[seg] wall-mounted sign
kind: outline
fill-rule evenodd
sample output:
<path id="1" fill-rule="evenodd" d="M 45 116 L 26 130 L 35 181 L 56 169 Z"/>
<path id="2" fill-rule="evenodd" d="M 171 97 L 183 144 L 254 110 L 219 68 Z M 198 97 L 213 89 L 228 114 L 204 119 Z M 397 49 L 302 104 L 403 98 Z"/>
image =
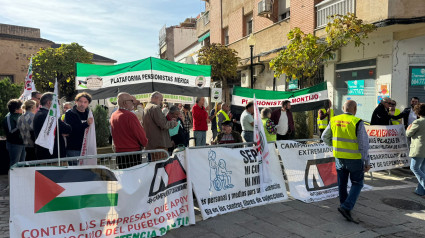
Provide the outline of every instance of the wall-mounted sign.
<path id="1" fill-rule="evenodd" d="M 364 80 L 349 80 L 351 81 L 347 81 L 348 91 L 348 95 L 364 95 Z"/>
<path id="2" fill-rule="evenodd" d="M 294 79 L 294 80 L 289 81 L 288 85 L 288 89 L 298 89 L 298 79 Z"/>
<path id="3" fill-rule="evenodd" d="M 410 67 L 410 76 L 411 86 L 421 86 L 425 85 L 425 67 Z"/>

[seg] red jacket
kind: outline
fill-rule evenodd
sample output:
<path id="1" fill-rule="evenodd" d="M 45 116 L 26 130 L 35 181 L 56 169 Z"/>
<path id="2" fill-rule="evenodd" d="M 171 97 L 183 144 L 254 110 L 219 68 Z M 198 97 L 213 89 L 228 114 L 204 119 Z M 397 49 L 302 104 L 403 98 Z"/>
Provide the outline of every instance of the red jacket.
<path id="1" fill-rule="evenodd" d="M 207 122 L 208 114 L 204 107 L 200 107 L 196 104 L 195 104 L 192 109 L 193 127 L 193 131 L 206 131 L 208 130 L 208 126 Z"/>
<path id="2" fill-rule="evenodd" d="M 147 145 L 148 141 L 144 129 L 140 123 L 135 114 L 127 110 L 119 109 L 112 114 L 110 119 L 112 135 L 114 142 L 116 152 L 124 152 L 139 151 Z"/>

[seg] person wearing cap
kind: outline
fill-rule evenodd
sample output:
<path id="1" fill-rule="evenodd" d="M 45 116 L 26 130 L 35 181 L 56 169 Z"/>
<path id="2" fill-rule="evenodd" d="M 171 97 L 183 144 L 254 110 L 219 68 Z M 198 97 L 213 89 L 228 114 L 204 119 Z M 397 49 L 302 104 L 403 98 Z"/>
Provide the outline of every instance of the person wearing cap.
<path id="1" fill-rule="evenodd" d="M 389 107 L 391 106 L 392 100 L 392 99 L 388 97 L 384 97 L 381 101 L 380 103 L 375 109 L 372 115 L 371 120 L 371 125 L 391 125 L 391 117 L 389 113 Z"/>
<path id="2" fill-rule="evenodd" d="M 232 130 L 233 124 L 231 121 L 224 121 L 222 124 L 222 128 L 221 132 L 217 135 L 217 137 L 213 142 L 213 144 L 223 144 L 242 143 L 243 141 L 241 135 L 236 131 L 234 131 Z"/>

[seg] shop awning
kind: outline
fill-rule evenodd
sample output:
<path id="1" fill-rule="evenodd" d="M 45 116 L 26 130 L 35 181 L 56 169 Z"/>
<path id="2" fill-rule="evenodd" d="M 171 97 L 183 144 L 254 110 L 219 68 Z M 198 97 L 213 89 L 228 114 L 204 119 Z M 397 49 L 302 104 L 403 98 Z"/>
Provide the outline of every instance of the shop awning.
<path id="1" fill-rule="evenodd" d="M 210 32 L 207 33 L 203 35 L 203 36 L 198 39 L 198 42 L 201 42 L 210 36 Z"/>

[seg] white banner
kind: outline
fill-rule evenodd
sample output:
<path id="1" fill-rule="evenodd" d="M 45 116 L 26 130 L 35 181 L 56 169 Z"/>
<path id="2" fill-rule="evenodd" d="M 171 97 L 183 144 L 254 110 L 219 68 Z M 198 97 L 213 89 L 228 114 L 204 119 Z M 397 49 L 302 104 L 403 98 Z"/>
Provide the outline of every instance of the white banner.
<path id="1" fill-rule="evenodd" d="M 365 126 L 367 133 L 369 137 L 369 151 L 371 168 L 370 171 L 379 171 L 408 166 L 410 165 L 410 160 L 408 147 L 406 135 L 404 125 L 393 125 L 389 126 Z"/>
<path id="2" fill-rule="evenodd" d="M 192 193 L 187 188 L 187 184 L 185 160 L 182 152 L 165 161 L 143 164 L 128 169 L 115 171 L 103 166 L 49 167 L 39 167 L 15 168 L 10 171 L 11 182 L 10 199 L 10 237 L 152 237 L 164 235 L 171 229 L 189 225 L 194 219 Z"/>
<path id="3" fill-rule="evenodd" d="M 337 174 L 335 164 L 335 159 L 332 153 L 332 148 L 323 143 L 309 144 L 304 144 L 293 141 L 276 141 L 277 147 L 281 156 L 287 177 L 291 196 L 306 203 L 315 202 L 338 197 Z M 368 190 L 372 188 L 365 184 L 362 190 Z"/>
<path id="4" fill-rule="evenodd" d="M 260 190 L 260 177 L 259 173 L 260 167 L 259 163 L 260 159 L 257 151 L 253 148 L 224 148 L 186 149 L 186 156 L 188 164 L 188 178 L 192 183 L 189 184 L 189 191 L 193 183 L 193 190 L 196 196 L 202 215 L 203 219 L 213 217 L 219 214 L 223 214 L 251 207 L 263 205 L 274 202 L 281 202 L 288 198 L 280 164 L 273 144 L 269 144 L 270 156 L 270 175 L 271 181 L 270 185 L 265 188 L 265 192 Z"/>

